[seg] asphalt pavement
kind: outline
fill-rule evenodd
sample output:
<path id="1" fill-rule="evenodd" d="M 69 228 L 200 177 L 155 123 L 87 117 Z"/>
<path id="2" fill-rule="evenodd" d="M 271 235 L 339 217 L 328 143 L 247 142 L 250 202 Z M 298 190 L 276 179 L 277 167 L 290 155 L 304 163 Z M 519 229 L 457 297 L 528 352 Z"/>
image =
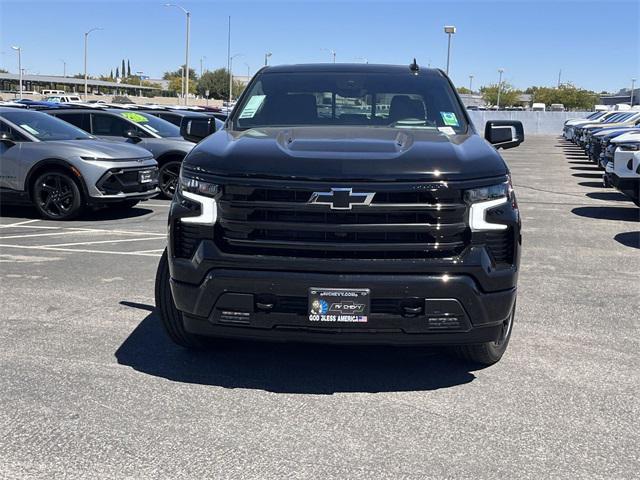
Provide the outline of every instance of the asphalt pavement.
<path id="1" fill-rule="evenodd" d="M 0 225 L 0 479 L 92 478 L 341 479 L 519 478 L 621 479 L 638 478 L 640 437 L 639 428 L 640 210 L 614 190 L 601 188 L 600 173 L 574 146 L 557 137 L 529 137 L 521 147 L 503 153 L 512 171 L 523 219 L 523 250 L 516 322 L 508 351 L 500 363 L 482 370 L 435 349 L 359 348 L 234 342 L 217 351 L 190 353 L 171 344 L 164 336 L 153 308 L 154 273 L 166 239 L 167 201 L 153 199 L 125 213 L 105 209 L 66 223 L 39 220 L 33 209 L 2 206 Z"/>

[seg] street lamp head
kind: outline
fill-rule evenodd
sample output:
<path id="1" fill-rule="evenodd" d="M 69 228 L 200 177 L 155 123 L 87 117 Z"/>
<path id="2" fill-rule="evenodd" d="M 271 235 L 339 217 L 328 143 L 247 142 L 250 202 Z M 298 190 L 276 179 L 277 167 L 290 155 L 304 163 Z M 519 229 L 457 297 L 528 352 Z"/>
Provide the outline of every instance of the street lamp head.
<path id="1" fill-rule="evenodd" d="M 21 50 L 21 47 L 17 46 L 11 46 L 12 49 L 17 51 Z"/>
<path id="2" fill-rule="evenodd" d="M 499 68 L 498 71 L 499 73 L 503 73 L 504 71 L 504 69 L 503 68 Z"/>
<path id="3" fill-rule="evenodd" d="M 272 52 L 267 52 L 265 55 L 268 57 L 271 57 L 272 56 Z"/>
<path id="4" fill-rule="evenodd" d="M 444 33 L 449 34 L 455 34 L 456 32 L 456 27 L 454 26 L 444 26 Z"/>

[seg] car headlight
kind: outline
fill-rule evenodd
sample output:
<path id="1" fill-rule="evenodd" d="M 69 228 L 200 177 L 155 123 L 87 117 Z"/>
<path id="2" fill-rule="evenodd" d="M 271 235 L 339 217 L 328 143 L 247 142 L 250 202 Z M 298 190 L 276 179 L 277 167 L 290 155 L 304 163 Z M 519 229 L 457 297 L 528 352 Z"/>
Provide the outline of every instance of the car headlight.
<path id="1" fill-rule="evenodd" d="M 619 144 L 618 147 L 623 151 L 639 151 L 640 149 L 640 142 L 638 143 L 627 143 Z"/>
<path id="2" fill-rule="evenodd" d="M 464 193 L 465 202 L 470 205 L 469 224 L 472 231 L 503 230 L 507 229 L 507 225 L 487 222 L 486 217 L 487 210 L 507 203 L 512 199 L 513 191 L 510 180 L 504 183 L 467 190 Z"/>
<path id="3" fill-rule="evenodd" d="M 183 197 L 193 202 L 200 204 L 200 216 L 183 217 L 179 220 L 183 223 L 199 224 L 214 225 L 217 219 L 217 203 L 215 197 L 220 190 L 219 185 L 207 182 L 195 177 L 188 176 L 181 170 L 178 187 L 178 194 Z"/>

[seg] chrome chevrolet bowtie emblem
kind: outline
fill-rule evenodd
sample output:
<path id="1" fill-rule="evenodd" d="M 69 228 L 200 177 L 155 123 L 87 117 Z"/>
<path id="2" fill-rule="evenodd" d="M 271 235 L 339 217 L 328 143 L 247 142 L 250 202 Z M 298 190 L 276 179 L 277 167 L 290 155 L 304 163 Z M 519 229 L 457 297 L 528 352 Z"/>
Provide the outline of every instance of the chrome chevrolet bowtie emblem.
<path id="1" fill-rule="evenodd" d="M 314 192 L 307 203 L 312 204 L 329 205 L 332 210 L 351 210 L 354 205 L 370 205 L 374 197 L 375 193 L 354 193 L 351 188 L 332 188 L 330 192 Z"/>

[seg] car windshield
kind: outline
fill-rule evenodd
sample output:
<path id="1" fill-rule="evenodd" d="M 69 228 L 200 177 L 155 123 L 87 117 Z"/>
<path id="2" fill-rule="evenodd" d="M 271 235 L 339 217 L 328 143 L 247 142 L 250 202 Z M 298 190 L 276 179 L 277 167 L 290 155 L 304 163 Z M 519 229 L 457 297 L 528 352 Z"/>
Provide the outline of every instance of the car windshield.
<path id="1" fill-rule="evenodd" d="M 308 72 L 265 73 L 255 81 L 234 115 L 234 129 L 283 126 L 361 126 L 424 129 L 438 129 L 449 134 L 465 132 L 468 127 L 458 99 L 446 79 L 438 73 L 428 72 L 415 75 L 407 69 L 406 73 L 390 73 L 370 72 L 364 73 Z"/>
<path id="2" fill-rule="evenodd" d="M 19 127 L 39 140 L 43 141 L 66 140 L 79 140 L 94 138 L 82 130 L 66 122 L 59 119 L 43 113 L 30 111 L 16 111 L 14 112 L 3 112 L 0 116 Z"/>
<path id="3" fill-rule="evenodd" d="M 180 129 L 176 126 L 169 122 L 152 115 L 140 112 L 132 111 L 119 112 L 119 115 L 135 123 L 142 128 L 161 137 L 180 137 Z"/>
<path id="4" fill-rule="evenodd" d="M 44 99 L 45 102 L 57 103 L 61 103 L 62 99 L 60 96 L 49 96 Z"/>

